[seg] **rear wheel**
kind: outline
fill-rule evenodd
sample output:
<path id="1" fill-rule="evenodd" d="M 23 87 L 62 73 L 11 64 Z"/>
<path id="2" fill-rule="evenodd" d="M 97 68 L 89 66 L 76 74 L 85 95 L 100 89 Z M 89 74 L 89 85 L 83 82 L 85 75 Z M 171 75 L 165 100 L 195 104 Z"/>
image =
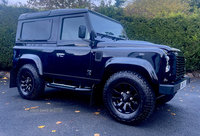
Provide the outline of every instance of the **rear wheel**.
<path id="1" fill-rule="evenodd" d="M 22 97 L 26 99 L 36 99 L 40 97 L 43 93 L 45 88 L 45 81 L 43 77 L 39 75 L 39 74 L 35 66 L 31 64 L 24 64 L 20 69 L 17 75 L 17 83 L 18 91 L 21 96 Z"/>
<path id="2" fill-rule="evenodd" d="M 126 71 L 122 71 L 117 73 L 116 73 L 110 77 L 107 81 L 105 85 L 103 94 L 104 100 L 104 102 L 106 106 L 113 118 L 123 123 L 135 125 L 141 122 L 149 117 L 152 113 L 154 109 L 155 105 L 155 95 L 152 89 L 144 77 L 139 74 L 135 72 Z"/>

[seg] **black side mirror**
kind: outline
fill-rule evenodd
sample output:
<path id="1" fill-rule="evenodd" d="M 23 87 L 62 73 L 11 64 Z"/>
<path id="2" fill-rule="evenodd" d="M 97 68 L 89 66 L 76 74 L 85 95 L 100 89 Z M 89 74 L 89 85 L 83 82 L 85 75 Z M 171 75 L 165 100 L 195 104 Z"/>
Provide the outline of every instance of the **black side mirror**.
<path id="1" fill-rule="evenodd" d="M 78 34 L 79 38 L 83 38 L 81 39 L 85 38 L 86 32 L 86 26 L 81 25 L 79 26 L 79 30 Z"/>

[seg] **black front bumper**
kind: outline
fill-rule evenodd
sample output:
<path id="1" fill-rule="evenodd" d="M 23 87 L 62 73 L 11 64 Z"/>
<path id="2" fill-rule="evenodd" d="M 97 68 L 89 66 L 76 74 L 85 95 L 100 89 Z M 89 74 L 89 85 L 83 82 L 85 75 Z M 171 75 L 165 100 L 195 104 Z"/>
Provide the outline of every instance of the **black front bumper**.
<path id="1" fill-rule="evenodd" d="M 159 87 L 159 93 L 162 94 L 168 94 L 166 95 L 175 94 L 178 90 L 183 89 L 181 87 L 181 82 L 182 84 L 184 80 L 186 82 L 186 86 L 189 82 L 190 84 L 190 78 L 188 77 L 184 77 L 183 79 L 179 80 L 174 83 L 168 84 L 160 84 Z"/>

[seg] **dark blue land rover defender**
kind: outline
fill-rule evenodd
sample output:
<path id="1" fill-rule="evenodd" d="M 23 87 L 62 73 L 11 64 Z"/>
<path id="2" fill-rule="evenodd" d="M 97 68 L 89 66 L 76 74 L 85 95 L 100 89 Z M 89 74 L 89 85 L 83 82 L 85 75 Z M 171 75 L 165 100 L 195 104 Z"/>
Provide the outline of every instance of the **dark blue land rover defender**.
<path id="1" fill-rule="evenodd" d="M 10 87 L 17 87 L 20 95 L 26 99 L 36 99 L 40 97 L 45 90 L 45 86 L 80 91 L 91 91 L 92 95 L 92 101 L 102 96 L 106 107 L 112 116 L 117 120 L 123 123 L 135 125 L 149 117 L 152 113 L 155 106 L 155 102 L 165 103 L 169 101 L 173 98 L 177 91 L 185 87 L 190 82 L 188 77 L 184 77 L 185 69 L 185 58 L 180 50 L 166 46 L 140 41 L 133 41 L 129 40 L 121 24 L 113 19 L 86 9 L 61 9 L 20 15 L 18 21 L 18 25 L 15 45 L 13 49 L 13 68 L 11 72 Z"/>

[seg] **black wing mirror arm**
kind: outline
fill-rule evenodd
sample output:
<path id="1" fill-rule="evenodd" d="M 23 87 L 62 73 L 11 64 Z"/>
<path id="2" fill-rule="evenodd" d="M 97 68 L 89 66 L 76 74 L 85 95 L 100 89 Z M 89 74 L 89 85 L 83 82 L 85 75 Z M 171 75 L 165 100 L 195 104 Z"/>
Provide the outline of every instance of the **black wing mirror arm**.
<path id="1" fill-rule="evenodd" d="M 90 34 L 90 39 L 91 41 L 95 41 L 95 39 L 97 36 L 94 30 L 92 30 Z"/>
<path id="2" fill-rule="evenodd" d="M 91 47 L 95 47 L 96 45 L 95 39 L 97 36 L 94 30 L 92 30 L 90 34 L 91 46 Z"/>

